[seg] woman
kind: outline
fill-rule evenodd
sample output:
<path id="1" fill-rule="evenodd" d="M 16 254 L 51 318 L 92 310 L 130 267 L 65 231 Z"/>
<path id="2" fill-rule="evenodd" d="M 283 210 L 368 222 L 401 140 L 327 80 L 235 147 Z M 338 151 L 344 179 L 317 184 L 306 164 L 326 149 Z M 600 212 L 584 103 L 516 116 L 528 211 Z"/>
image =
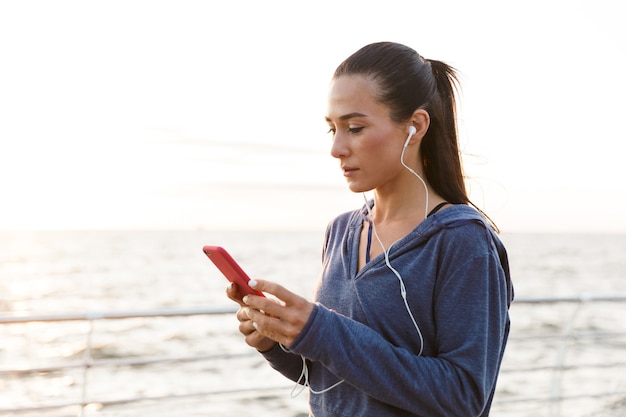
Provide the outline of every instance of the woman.
<path id="1" fill-rule="evenodd" d="M 458 146 L 455 109 L 455 70 L 440 61 L 426 60 L 405 45 L 385 42 L 367 45 L 338 66 L 331 85 L 327 119 L 333 138 L 331 154 L 337 158 L 351 191 L 361 193 L 372 190 L 374 198 L 361 209 L 338 216 L 327 228 L 323 254 L 323 269 L 313 303 L 272 282 L 260 280 L 250 281 L 253 288 L 274 295 L 281 303 L 250 295 L 241 300 L 236 286 L 229 287 L 226 294 L 242 306 L 237 315 L 246 343 L 260 351 L 272 366 L 287 377 L 309 387 L 311 414 L 317 416 L 488 416 L 509 329 L 508 308 L 513 298 L 506 253 L 489 219 L 472 205 L 466 193 Z"/>

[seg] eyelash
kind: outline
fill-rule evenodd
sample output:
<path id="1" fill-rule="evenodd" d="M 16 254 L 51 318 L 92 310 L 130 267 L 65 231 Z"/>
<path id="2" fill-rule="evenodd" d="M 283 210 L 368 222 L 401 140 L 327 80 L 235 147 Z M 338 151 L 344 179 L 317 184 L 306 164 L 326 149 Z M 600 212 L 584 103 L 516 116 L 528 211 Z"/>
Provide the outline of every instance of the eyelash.
<path id="1" fill-rule="evenodd" d="M 352 128 L 348 128 L 347 131 L 350 133 L 354 134 L 358 133 L 362 131 L 363 127 L 356 127 Z M 328 131 L 327 133 L 333 134 L 333 136 L 336 132 L 336 129 L 331 127 Z"/>

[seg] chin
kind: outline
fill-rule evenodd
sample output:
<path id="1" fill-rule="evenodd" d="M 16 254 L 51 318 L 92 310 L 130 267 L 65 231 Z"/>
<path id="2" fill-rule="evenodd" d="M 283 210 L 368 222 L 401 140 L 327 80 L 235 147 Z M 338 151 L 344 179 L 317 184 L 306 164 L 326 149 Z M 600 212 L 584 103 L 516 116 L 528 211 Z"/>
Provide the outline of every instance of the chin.
<path id="1" fill-rule="evenodd" d="M 350 183 L 349 182 L 348 187 L 353 193 L 362 193 L 367 192 L 372 190 L 372 188 L 371 187 L 367 187 L 354 183 Z"/>

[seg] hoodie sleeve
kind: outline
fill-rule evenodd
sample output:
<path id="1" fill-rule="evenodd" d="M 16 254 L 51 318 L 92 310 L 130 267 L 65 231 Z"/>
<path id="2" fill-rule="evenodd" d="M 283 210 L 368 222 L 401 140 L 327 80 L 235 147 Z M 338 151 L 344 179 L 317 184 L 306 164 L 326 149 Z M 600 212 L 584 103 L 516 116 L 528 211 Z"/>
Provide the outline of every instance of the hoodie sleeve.
<path id="1" fill-rule="evenodd" d="M 290 352 L 282 347 L 277 343 L 271 350 L 262 353 L 263 357 L 267 360 L 271 367 L 279 372 L 284 376 L 293 381 L 302 384 L 303 360 L 301 356 Z"/>
<path id="2" fill-rule="evenodd" d="M 508 332 L 508 297 L 507 278 L 497 255 L 491 252 L 470 258 L 456 266 L 438 285 L 433 298 L 434 325 L 437 330 L 433 342 L 437 353 L 427 356 L 420 356 L 404 348 L 393 345 L 380 334 L 366 325 L 319 305 L 299 336 L 289 348 L 293 352 L 320 363 L 333 374 L 378 401 L 421 415 L 435 416 L 478 415 L 490 403 Z"/>

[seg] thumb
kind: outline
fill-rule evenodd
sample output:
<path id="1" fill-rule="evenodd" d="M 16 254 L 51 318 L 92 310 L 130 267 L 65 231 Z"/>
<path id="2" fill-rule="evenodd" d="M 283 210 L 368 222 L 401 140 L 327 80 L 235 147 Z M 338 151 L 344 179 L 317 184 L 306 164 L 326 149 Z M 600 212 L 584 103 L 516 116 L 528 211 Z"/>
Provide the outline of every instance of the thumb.
<path id="1" fill-rule="evenodd" d="M 300 297 L 293 293 L 288 290 L 282 286 L 276 283 L 269 281 L 257 279 L 252 279 L 247 283 L 250 287 L 256 290 L 273 295 L 276 298 L 282 301 L 287 305 L 292 304 Z"/>

